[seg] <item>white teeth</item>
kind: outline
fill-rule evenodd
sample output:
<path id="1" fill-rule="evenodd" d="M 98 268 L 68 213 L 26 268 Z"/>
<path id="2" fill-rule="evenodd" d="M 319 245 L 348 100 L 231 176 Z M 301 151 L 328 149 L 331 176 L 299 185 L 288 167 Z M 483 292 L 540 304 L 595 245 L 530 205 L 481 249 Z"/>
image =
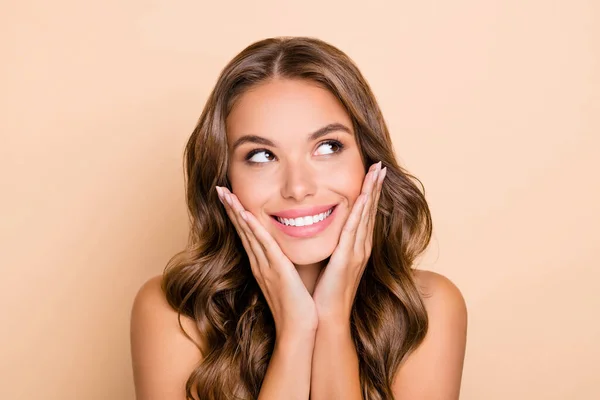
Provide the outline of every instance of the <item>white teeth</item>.
<path id="1" fill-rule="evenodd" d="M 307 226 L 321 221 L 328 217 L 332 213 L 333 208 L 325 212 L 317 215 L 294 218 L 285 218 L 275 217 L 279 222 L 285 225 L 292 226 Z"/>

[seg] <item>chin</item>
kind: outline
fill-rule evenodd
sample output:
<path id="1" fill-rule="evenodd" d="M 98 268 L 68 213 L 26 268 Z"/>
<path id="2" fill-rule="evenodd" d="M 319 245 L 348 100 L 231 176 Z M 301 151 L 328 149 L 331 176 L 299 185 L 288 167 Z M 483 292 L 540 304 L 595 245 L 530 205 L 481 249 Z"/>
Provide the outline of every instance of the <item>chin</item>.
<path id="1" fill-rule="evenodd" d="M 286 255 L 295 266 L 311 265 L 322 262 L 327 259 L 331 254 L 331 253 L 321 256 L 313 255 L 309 254 L 303 255 L 298 255 L 296 258 L 292 255 Z"/>
<path id="2" fill-rule="evenodd" d="M 283 246 L 282 251 L 291 262 L 297 266 L 310 265 L 322 262 L 331 256 L 335 247 L 336 243 L 332 245 L 327 245 L 321 240 L 319 240 L 314 243 L 306 242 L 308 243 L 300 243 L 294 246 L 289 245 L 287 246 Z"/>

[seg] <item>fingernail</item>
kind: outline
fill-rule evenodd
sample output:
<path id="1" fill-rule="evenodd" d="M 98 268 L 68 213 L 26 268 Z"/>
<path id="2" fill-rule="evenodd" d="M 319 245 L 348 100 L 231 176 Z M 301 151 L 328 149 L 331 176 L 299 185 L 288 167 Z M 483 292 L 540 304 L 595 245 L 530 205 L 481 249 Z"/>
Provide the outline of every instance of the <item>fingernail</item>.
<path id="1" fill-rule="evenodd" d="M 232 204 L 231 196 L 229 194 L 225 194 L 225 199 L 229 205 L 233 205 Z"/>
<path id="2" fill-rule="evenodd" d="M 216 190 L 218 194 L 219 198 L 222 198 L 222 189 L 218 186 L 216 186 Z"/>
<path id="3" fill-rule="evenodd" d="M 240 211 L 240 215 L 244 221 L 247 221 L 247 217 L 245 211 L 241 210 L 243 211 Z"/>
<path id="4" fill-rule="evenodd" d="M 378 171 L 382 169 L 381 168 L 382 163 L 380 160 L 377 164 L 377 167 L 376 167 Z"/>
<path id="5" fill-rule="evenodd" d="M 372 174 L 371 180 L 374 182 L 377 180 L 379 171 L 375 170 Z"/>
<path id="6" fill-rule="evenodd" d="M 384 180 L 387 173 L 387 167 L 384 167 L 381 172 L 382 176 L 381 180 L 383 181 Z"/>

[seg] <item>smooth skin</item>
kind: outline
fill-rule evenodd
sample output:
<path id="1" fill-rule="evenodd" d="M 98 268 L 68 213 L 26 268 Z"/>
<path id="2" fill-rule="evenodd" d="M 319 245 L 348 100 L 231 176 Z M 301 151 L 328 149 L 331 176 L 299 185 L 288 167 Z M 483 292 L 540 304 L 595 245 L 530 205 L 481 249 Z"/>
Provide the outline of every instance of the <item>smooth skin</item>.
<path id="1" fill-rule="evenodd" d="M 277 332 L 294 332 L 301 329 L 315 331 L 319 320 L 349 320 L 353 302 L 363 272 L 371 253 L 375 216 L 386 168 L 381 171 L 381 162 L 371 167 L 363 185 L 363 191 L 354 204 L 353 210 L 343 228 L 339 243 L 332 255 L 326 269 L 322 269 L 317 281 L 316 289 L 311 297 L 293 265 L 281 250 L 275 241 L 253 215 L 244 209 L 237 197 L 225 188 L 217 187 L 220 198 L 242 241 L 250 260 L 252 271 L 260 286 L 274 315 Z M 271 297 L 272 292 L 278 293 Z"/>
<path id="2" fill-rule="evenodd" d="M 254 87 L 240 96 L 227 118 L 226 124 L 229 153 L 228 176 L 231 189 L 245 209 L 252 213 L 279 245 L 284 254 L 295 266 L 309 293 L 313 293 L 316 281 L 324 265 L 324 260 L 331 256 L 340 239 L 342 228 L 361 192 L 366 170 L 359 147 L 356 141 L 351 118 L 333 94 L 317 85 L 301 80 L 275 79 Z M 284 210 L 335 204 L 337 216 L 326 230 L 312 237 L 297 239 L 284 234 L 273 222 L 271 215 Z"/>
<path id="3" fill-rule="evenodd" d="M 349 324 L 352 305 L 361 277 L 371 252 L 373 230 L 378 200 L 387 169 L 381 170 L 381 162 L 372 166 L 364 181 L 362 193 L 357 199 L 343 228 L 339 242 L 326 267 L 321 271 L 312 299 L 293 265 L 283 253 L 275 241 L 253 215 L 243 208 L 236 196 L 224 188 L 217 187 L 220 198 L 242 241 L 249 258 L 253 273 L 273 313 L 277 332 L 276 349 L 270 363 L 258 399 L 298 398 L 305 399 L 312 393 L 311 399 L 360 398 L 360 389 L 358 373 L 358 361 L 355 352 L 349 361 L 355 367 L 351 369 L 353 379 L 347 379 L 348 375 L 339 377 L 337 387 L 331 392 L 331 381 L 316 378 L 311 372 L 314 354 L 314 346 L 320 321 L 335 329 L 346 326 L 351 344 Z M 290 354 L 290 349 L 297 350 L 298 342 L 306 346 L 308 351 Z M 278 346 L 286 350 L 278 353 Z M 319 359 L 326 355 L 321 352 Z"/>
<path id="4" fill-rule="evenodd" d="M 241 238 L 251 263 L 252 271 L 273 312 L 277 331 L 276 344 L 261 390 L 259 399 L 360 399 L 358 359 L 350 334 L 349 318 L 352 301 L 372 248 L 372 236 L 379 195 L 386 171 L 376 164 L 365 174 L 349 116 L 330 92 L 306 81 L 274 80 L 257 87 L 241 96 L 227 120 L 227 132 L 230 151 L 229 177 L 234 194 L 223 188 L 217 189 L 227 212 Z M 455 285 L 442 275 L 425 271 L 415 271 L 416 282 L 425 295 L 423 299 L 429 316 L 429 330 L 424 341 L 399 368 L 393 386 L 395 398 L 450 400 L 458 400 L 466 342 L 467 314 L 464 299 Z M 132 357 L 137 399 L 184 399 L 185 382 L 202 357 L 197 348 L 179 328 L 176 312 L 169 307 L 160 288 L 160 277 L 154 277 L 141 288 L 134 302 L 131 324 Z M 289 238 L 274 227 L 270 214 L 292 208 L 337 203 L 337 217 L 319 237 L 305 239 Z M 346 128 L 310 140 L 310 133 L 330 124 L 338 124 Z M 192 320 L 182 316 L 183 329 L 198 343 L 203 342 Z M 261 136 L 274 146 L 247 141 L 237 146 L 233 145 L 246 135 Z M 343 144 L 343 149 L 325 141 L 333 138 Z M 328 265 L 323 261 L 331 255 Z"/>

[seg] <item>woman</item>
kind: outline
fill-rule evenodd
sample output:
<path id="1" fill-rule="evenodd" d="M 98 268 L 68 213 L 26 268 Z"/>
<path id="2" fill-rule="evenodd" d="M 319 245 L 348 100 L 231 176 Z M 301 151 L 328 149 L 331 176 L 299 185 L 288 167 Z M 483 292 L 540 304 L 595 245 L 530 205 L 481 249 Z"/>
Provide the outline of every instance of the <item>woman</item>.
<path id="1" fill-rule="evenodd" d="M 340 50 L 315 38 L 271 38 L 250 45 L 232 60 L 221 73 L 186 148 L 187 201 L 192 223 L 188 248 L 171 260 L 163 275 L 150 280 L 140 290 L 134 302 L 131 325 L 132 355 L 137 399 L 384 399 L 458 399 L 465 348 L 467 319 L 465 303 L 457 287 L 441 275 L 412 269 L 414 259 L 426 249 L 431 235 L 431 216 L 423 194 L 414 183 L 415 179 L 397 164 L 384 118 L 367 83 L 351 60 Z"/>

